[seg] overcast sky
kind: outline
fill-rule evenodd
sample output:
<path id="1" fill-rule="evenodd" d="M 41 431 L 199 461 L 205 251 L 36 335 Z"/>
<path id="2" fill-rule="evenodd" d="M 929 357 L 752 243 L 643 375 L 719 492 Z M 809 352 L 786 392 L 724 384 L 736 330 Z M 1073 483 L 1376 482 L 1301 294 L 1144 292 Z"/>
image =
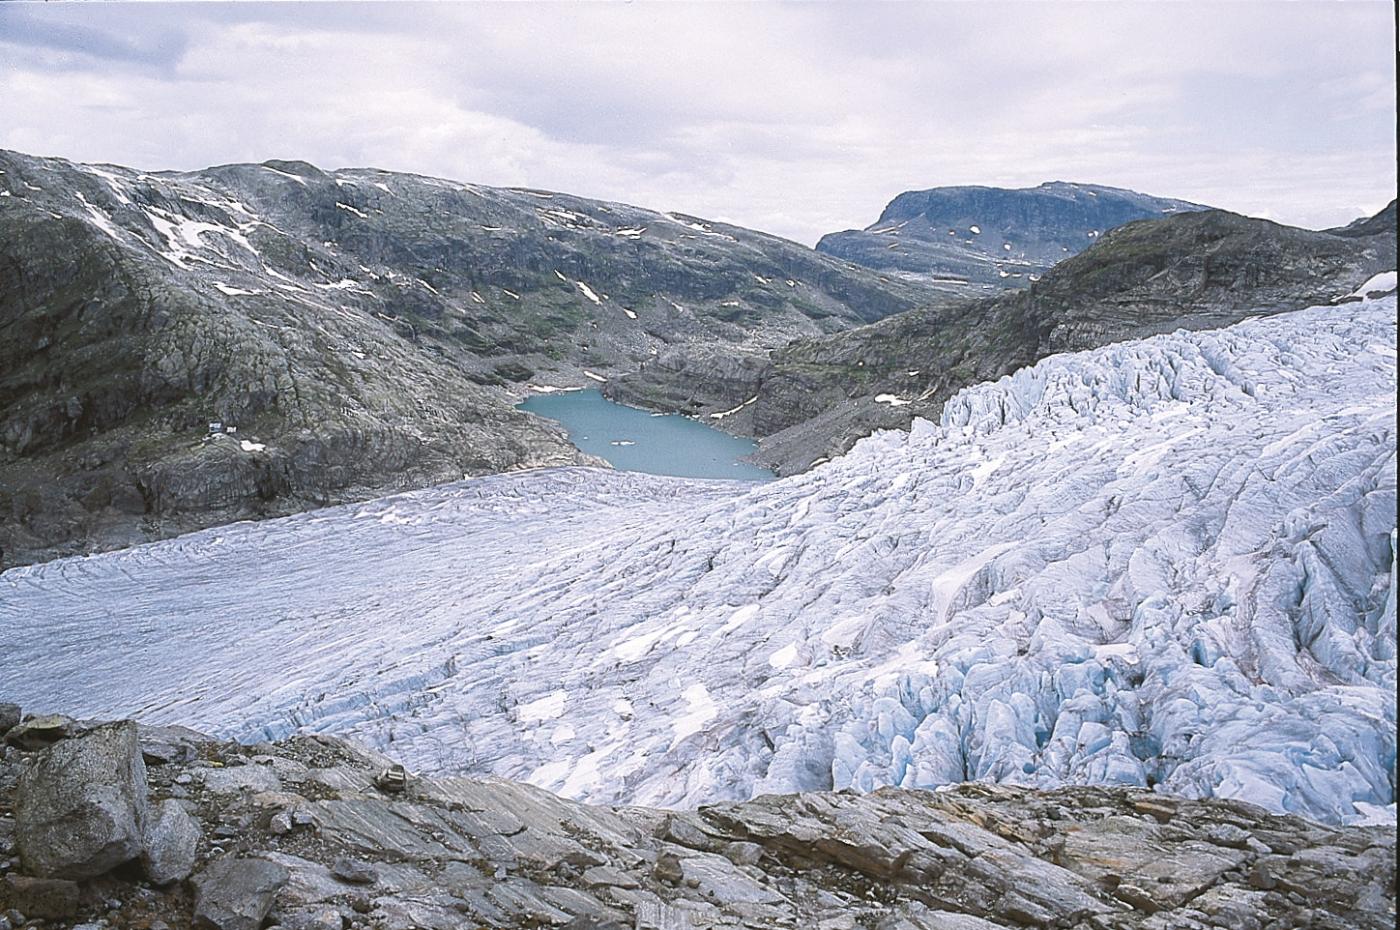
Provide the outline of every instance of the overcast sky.
<path id="1" fill-rule="evenodd" d="M 490 184 L 547 188 L 735 222 L 812 244 L 824 232 L 868 225 L 899 191 L 955 184 L 1030 186 L 1049 179 L 1101 183 L 1197 201 L 1307 227 L 1333 226 L 1381 208 L 1395 193 L 1395 34 L 1389 1 L 1343 3 L 1083 4 L 718 4 L 0 3 L 0 147 L 154 170 L 276 158 L 302 158 L 323 167 L 375 166 Z"/>

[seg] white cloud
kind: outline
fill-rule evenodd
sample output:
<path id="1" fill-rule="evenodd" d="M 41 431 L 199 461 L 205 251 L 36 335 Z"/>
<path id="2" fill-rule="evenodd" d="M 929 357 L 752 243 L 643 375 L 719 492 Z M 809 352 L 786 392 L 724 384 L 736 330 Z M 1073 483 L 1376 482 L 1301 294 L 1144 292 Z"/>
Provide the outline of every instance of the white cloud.
<path id="1" fill-rule="evenodd" d="M 378 4 L 8 7 L 0 15 L 0 147 L 147 168 L 195 168 L 232 161 L 299 157 L 327 167 L 370 165 L 488 183 L 550 188 L 734 221 L 810 243 L 825 231 L 869 224 L 900 190 L 948 184 L 1032 185 L 1050 179 L 1093 181 L 1193 199 L 1302 225 L 1331 226 L 1383 205 L 1394 192 L 1394 65 L 1388 4 L 1093 5 L 980 3 L 935 5 Z"/>

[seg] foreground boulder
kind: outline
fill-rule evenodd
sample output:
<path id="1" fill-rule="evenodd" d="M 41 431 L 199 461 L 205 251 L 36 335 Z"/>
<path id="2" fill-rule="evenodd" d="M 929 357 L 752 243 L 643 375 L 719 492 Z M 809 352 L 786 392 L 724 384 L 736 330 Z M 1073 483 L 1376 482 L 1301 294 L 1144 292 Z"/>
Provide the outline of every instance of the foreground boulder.
<path id="1" fill-rule="evenodd" d="M 262 859 L 220 859 L 210 864 L 196 879 L 195 926 L 209 930 L 257 930 L 271 909 L 276 893 L 289 881 L 290 875 L 284 866 Z"/>
<path id="2" fill-rule="evenodd" d="M 163 801 L 151 812 L 145 828 L 142 861 L 146 874 L 154 884 L 163 885 L 187 878 L 193 870 L 202 836 L 200 825 L 177 800 L 169 799 Z"/>
<path id="3" fill-rule="evenodd" d="M 24 869 L 33 876 L 79 879 L 92 878 L 141 855 L 147 804 L 146 774 L 134 723 L 122 722 L 99 727 L 79 737 L 62 741 L 45 750 L 19 777 L 15 805 L 15 839 Z"/>

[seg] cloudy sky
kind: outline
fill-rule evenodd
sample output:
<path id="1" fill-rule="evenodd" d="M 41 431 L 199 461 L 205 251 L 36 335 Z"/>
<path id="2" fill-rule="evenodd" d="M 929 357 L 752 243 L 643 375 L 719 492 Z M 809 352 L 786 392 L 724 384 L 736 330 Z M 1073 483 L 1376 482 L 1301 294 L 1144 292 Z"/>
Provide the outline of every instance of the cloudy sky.
<path id="1" fill-rule="evenodd" d="M 1197 201 L 1311 228 L 1339 224 L 1382 207 L 1395 192 L 1395 36 L 1390 2 L 1357 0 L 1343 3 L 1082 4 L 1052 3 L 797 4 L 0 3 L 0 148 L 155 169 L 298 157 L 323 167 L 372 166 L 491 184 L 547 188 L 731 221 L 812 243 L 824 232 L 868 225 L 901 190 L 956 184 L 1025 186 L 1056 179 L 1108 184 Z"/>

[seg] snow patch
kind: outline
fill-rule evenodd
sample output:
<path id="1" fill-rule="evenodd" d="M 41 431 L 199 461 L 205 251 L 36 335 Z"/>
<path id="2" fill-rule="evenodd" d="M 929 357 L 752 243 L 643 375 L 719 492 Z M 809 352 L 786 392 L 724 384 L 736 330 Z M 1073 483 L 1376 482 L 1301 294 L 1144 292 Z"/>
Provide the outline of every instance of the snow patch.
<path id="1" fill-rule="evenodd" d="M 92 175 L 99 177 L 108 185 L 119 202 L 123 204 L 131 204 L 131 200 L 127 195 L 121 183 L 126 180 L 117 174 L 92 165 L 81 165 L 80 169 Z M 39 188 L 26 184 L 30 189 L 39 190 Z"/>
<path id="2" fill-rule="evenodd" d="M 1347 296 L 1364 298 L 1374 294 L 1382 294 L 1397 290 L 1397 271 L 1393 270 L 1374 275 Z"/>
<path id="3" fill-rule="evenodd" d="M 289 173 L 263 164 L 263 169 L 272 173 L 292 180 L 304 186 L 308 183 L 305 179 L 295 174 Z"/>
<path id="4" fill-rule="evenodd" d="M 710 419 L 723 419 L 734 414 L 751 405 L 757 402 L 759 396 L 754 396 L 735 407 L 725 411 L 710 414 Z"/>
<path id="5" fill-rule="evenodd" d="M 102 213 L 94 206 L 89 203 L 81 192 L 76 192 L 77 197 L 86 209 L 90 220 L 94 225 L 111 238 L 119 242 L 122 241 L 119 231 L 106 215 Z"/>
<path id="6" fill-rule="evenodd" d="M 796 661 L 798 650 L 796 643 L 791 643 L 776 651 L 769 657 L 768 661 L 770 666 L 776 669 L 784 669 L 790 666 Z"/>
<path id="7" fill-rule="evenodd" d="M 261 293 L 261 291 L 244 289 L 228 285 L 224 282 L 220 281 L 214 281 L 214 287 L 222 293 L 229 296 L 249 296 Z"/>
<path id="8" fill-rule="evenodd" d="M 673 750 L 686 739 L 701 732 L 707 724 L 714 720 L 718 714 L 718 708 L 705 685 L 697 683 L 686 688 L 682 693 L 682 697 L 686 702 L 688 711 L 673 723 L 673 738 L 668 749 Z"/>
<path id="9" fill-rule="evenodd" d="M 545 696 L 521 705 L 517 707 L 517 718 L 523 723 L 533 723 L 560 717 L 566 708 L 568 697 L 568 691 L 560 689 L 556 690 Z"/>

